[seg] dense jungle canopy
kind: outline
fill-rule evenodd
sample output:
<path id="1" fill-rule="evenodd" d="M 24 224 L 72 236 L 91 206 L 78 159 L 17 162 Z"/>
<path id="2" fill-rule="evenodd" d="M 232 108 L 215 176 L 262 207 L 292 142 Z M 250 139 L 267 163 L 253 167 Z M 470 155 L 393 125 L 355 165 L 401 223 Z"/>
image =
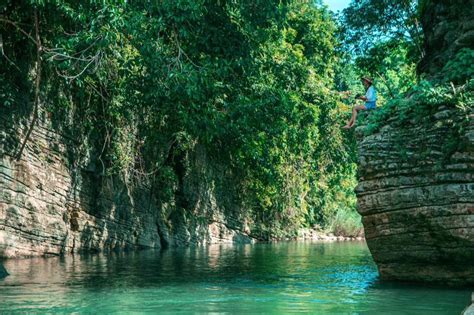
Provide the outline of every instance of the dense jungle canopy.
<path id="1" fill-rule="evenodd" d="M 177 192 L 189 166 L 187 155 L 198 147 L 204 147 L 212 162 L 225 165 L 239 189 L 253 233 L 262 238 L 292 236 L 299 228 L 318 225 L 335 232 L 356 235 L 361 227 L 353 191 L 356 185 L 356 143 L 353 133 L 339 128 L 349 117 L 355 94 L 364 92 L 358 78 L 363 74 L 374 77 L 381 108 L 376 119 L 384 119 L 394 109 L 386 102 L 418 91 L 428 99 L 436 92 L 449 98 L 449 90 L 436 90 L 417 73 L 417 65 L 424 56 L 423 34 L 419 17 L 424 5 L 411 0 L 395 1 L 353 0 L 349 8 L 336 15 L 319 1 L 228 0 L 92 1 L 54 0 L 2 0 L 0 6 L 0 96 L 2 111 L 25 120 L 24 140 L 13 149 L 20 155 L 37 120 L 51 119 L 55 126 L 82 144 L 71 148 L 71 166 L 83 163 L 76 156 L 95 157 L 97 176 L 122 176 L 130 186 L 151 188 L 160 202 L 176 204 L 173 211 L 185 211 L 186 205 Z M 463 85 L 471 75 L 473 50 L 463 49 L 449 66 L 451 76 L 444 76 L 444 81 Z M 372 121 L 371 128 L 376 130 L 378 122 Z"/>

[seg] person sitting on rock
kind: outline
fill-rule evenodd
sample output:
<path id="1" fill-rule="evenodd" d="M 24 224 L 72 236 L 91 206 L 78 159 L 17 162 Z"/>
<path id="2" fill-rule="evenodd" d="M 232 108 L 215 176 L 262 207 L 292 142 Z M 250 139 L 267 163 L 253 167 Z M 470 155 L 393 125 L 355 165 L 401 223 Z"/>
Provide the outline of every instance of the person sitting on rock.
<path id="1" fill-rule="evenodd" d="M 358 111 L 363 110 L 371 110 L 376 108 L 376 93 L 375 89 L 373 85 L 373 80 L 368 77 L 361 77 L 361 81 L 364 86 L 366 90 L 365 96 L 355 97 L 358 99 L 365 101 L 365 105 L 357 105 L 353 107 L 352 114 L 351 118 L 343 128 L 345 129 L 349 129 L 355 126 L 357 117 Z"/>

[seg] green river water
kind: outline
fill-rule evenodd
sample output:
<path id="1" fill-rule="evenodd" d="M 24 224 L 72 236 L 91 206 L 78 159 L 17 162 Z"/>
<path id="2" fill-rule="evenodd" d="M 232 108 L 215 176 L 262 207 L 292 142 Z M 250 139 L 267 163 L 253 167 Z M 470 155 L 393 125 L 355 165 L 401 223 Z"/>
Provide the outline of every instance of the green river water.
<path id="1" fill-rule="evenodd" d="M 139 313 L 180 314 L 194 313 L 231 314 L 276 314 L 299 313 L 324 314 L 459 314 L 470 300 L 470 291 L 466 289 L 451 289 L 440 287 L 427 287 L 379 281 L 376 267 L 364 242 L 319 243 L 305 242 L 187 248 L 158 251 L 151 250 L 103 255 L 80 255 L 61 257 L 5 260 L 4 265 L 11 275 L 0 281 L 0 313 L 23 312 L 50 313 Z"/>

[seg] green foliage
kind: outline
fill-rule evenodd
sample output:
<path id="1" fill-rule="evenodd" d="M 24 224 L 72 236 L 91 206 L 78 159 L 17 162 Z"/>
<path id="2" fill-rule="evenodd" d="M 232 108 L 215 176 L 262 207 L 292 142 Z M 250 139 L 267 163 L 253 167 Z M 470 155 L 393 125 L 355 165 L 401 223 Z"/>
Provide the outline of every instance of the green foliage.
<path id="1" fill-rule="evenodd" d="M 360 55 L 375 45 L 388 41 L 396 41 L 409 42 L 416 50 L 415 62 L 419 60 L 423 54 L 421 28 L 419 24 L 418 0 L 401 0 L 397 1 L 383 0 L 353 0 L 348 8 L 345 9 L 341 17 L 341 22 L 343 30 L 343 40 L 351 49 L 355 54 Z"/>
<path id="2" fill-rule="evenodd" d="M 469 48 L 463 48 L 458 52 L 454 58 L 447 63 L 441 71 L 442 81 L 447 82 L 453 82 L 459 84 L 461 84 L 474 77 L 474 62 L 473 64 L 474 56 L 474 50 Z"/>
<path id="3" fill-rule="evenodd" d="M 441 106 L 457 110 L 465 115 L 470 111 L 474 103 L 474 80 L 470 80 L 469 82 L 462 86 L 455 87 L 453 84 L 435 85 L 427 81 L 422 81 L 410 91 L 411 97 L 403 97 L 390 100 L 385 106 L 372 113 L 367 121 L 368 125 L 366 131 L 367 134 L 371 134 L 377 131 L 388 122 L 389 119 L 402 125 L 414 121 L 420 124 L 424 123 L 428 124 L 432 122 L 433 115 L 438 111 Z"/>
<path id="4" fill-rule="evenodd" d="M 193 165 L 189 158 L 198 146 L 204 147 L 211 160 L 227 167 L 241 193 L 237 198 L 243 202 L 253 234 L 262 238 L 294 236 L 299 227 L 320 225 L 337 233 L 357 234 L 361 225 L 355 210 L 356 145 L 353 138 L 345 136 L 340 127 L 349 114 L 354 101 L 341 91 L 364 93 L 358 77 L 368 75 L 375 77 L 379 108 L 369 116 L 367 132 L 374 133 L 391 120 L 403 126 L 414 123 L 429 124 L 441 105 L 458 109 L 463 118 L 471 110 L 473 85 L 472 50 L 463 48 L 445 67 L 442 74 L 445 81 L 455 83 L 435 86 L 427 82 L 416 83 L 415 65 L 422 53 L 416 1 L 390 1 L 354 0 L 341 18 L 344 26 L 338 28 L 334 17 L 317 1 L 279 1 L 183 0 L 141 1 L 5 0 L 0 5 L 1 44 L 0 91 L 1 113 L 18 120 L 29 120 L 36 91 L 35 78 L 41 77 L 39 92 L 41 117 L 50 117 L 56 128 L 76 141 L 66 141 L 71 166 L 86 166 L 96 170 L 99 176 L 120 176 L 128 185 L 146 187 L 161 204 L 171 205 L 166 211 L 186 212 L 186 203 L 181 200 L 183 180 Z M 446 135 L 445 152 L 455 152 L 458 138 L 466 124 L 464 118 Z M 41 72 L 37 73 L 37 51 L 40 55 Z M 36 25 L 39 31 L 40 42 L 36 42 Z"/>
<path id="5" fill-rule="evenodd" d="M 6 58 L 1 59 L 2 82 L 0 93 L 3 103 L 26 107 L 34 92 L 36 42 L 27 36 L 35 27 L 34 14 L 38 11 L 42 56 L 41 110 L 52 117 L 58 127 L 84 145 L 70 147 L 72 165 L 93 164 L 101 175 L 120 174 L 129 184 L 151 188 L 160 202 L 172 204 L 179 193 L 183 178 L 190 166 L 187 157 L 197 145 L 204 146 L 213 159 L 228 166 L 237 177 L 244 203 L 249 208 L 252 233 L 265 237 L 294 235 L 298 227 L 319 223 L 325 225 L 339 211 L 354 212 L 354 146 L 341 132 L 338 124 L 347 109 L 339 100 L 333 89 L 337 53 L 336 26 L 330 14 L 310 1 L 210 1 L 166 0 L 157 2 L 44 0 L 40 1 L 7 1 L 0 10 L 6 17 L 0 22 L 5 31 L 3 39 Z"/>
<path id="6" fill-rule="evenodd" d="M 333 216 L 332 216 L 328 225 L 328 230 L 333 233 L 337 236 L 344 236 L 357 237 L 362 235 L 363 227 L 362 228 L 361 217 L 356 212 L 352 211 L 348 211 L 340 210 Z"/>
<path id="7" fill-rule="evenodd" d="M 365 54 L 356 58 L 355 63 L 356 68 L 360 76 L 367 74 L 371 74 L 376 81 L 378 91 L 380 96 L 385 96 L 389 98 L 399 97 L 404 94 L 417 83 L 416 72 L 416 64 L 411 56 L 413 53 L 411 45 L 405 42 L 395 41 L 390 41 L 377 44 L 366 52 Z M 378 103 L 384 103 L 383 97 Z"/>
<path id="8" fill-rule="evenodd" d="M 419 24 L 418 2 L 410 0 L 398 1 L 353 0 L 347 9 L 345 9 L 339 18 L 341 26 L 339 36 L 343 45 L 341 49 L 348 54 L 342 68 L 338 70 L 338 76 L 345 84 L 339 85 L 339 90 L 350 90 L 359 94 L 364 94 L 359 81 L 360 76 L 369 76 L 373 78 L 378 94 L 378 107 L 383 106 L 388 99 L 399 98 L 417 84 L 416 65 L 423 55 L 422 42 L 423 38 Z"/>

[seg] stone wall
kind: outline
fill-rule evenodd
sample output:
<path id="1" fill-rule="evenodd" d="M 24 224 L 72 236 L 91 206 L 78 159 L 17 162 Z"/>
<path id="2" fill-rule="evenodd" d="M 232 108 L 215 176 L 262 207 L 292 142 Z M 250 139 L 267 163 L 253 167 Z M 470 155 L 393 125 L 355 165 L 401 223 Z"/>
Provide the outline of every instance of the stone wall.
<path id="1" fill-rule="evenodd" d="M 191 168 L 183 175 L 181 197 L 186 200 L 186 209 L 177 209 L 176 203 L 160 204 L 155 197 L 155 192 L 145 188 L 130 187 L 118 176 L 100 176 L 85 163 L 78 165 L 72 163 L 65 143 L 81 146 L 75 140 L 56 129 L 51 122 L 43 117 L 35 128 L 19 162 L 14 157 L 27 125 L 20 125 L 11 115 L 1 114 L 0 145 L 0 258 L 42 255 L 56 255 L 70 252 L 93 251 L 138 248 L 154 248 L 195 244 L 206 244 L 224 242 L 251 242 L 252 238 L 248 237 L 244 219 L 237 200 L 232 200 L 231 188 L 223 173 L 223 169 L 216 166 L 211 167 L 204 150 L 198 147 L 193 155 L 188 157 Z"/>
<path id="2" fill-rule="evenodd" d="M 474 113 L 470 114 L 468 127 L 460 130 L 458 150 L 448 157 L 446 147 L 456 125 L 461 118 L 458 111 L 441 108 L 435 115 L 432 125 L 421 124 L 416 121 L 400 126 L 393 120 L 376 133 L 369 136 L 362 136 L 363 127 L 359 127 L 359 184 L 356 190 L 358 201 L 358 210 L 363 217 L 363 221 L 367 243 L 383 279 L 450 283 L 455 284 L 474 284 L 474 123 Z"/>

